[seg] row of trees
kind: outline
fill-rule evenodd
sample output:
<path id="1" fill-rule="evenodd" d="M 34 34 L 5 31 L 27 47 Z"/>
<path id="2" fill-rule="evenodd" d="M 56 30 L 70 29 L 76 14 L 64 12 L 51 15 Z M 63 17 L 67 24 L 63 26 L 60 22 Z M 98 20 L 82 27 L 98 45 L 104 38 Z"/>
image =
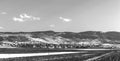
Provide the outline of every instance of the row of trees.
<path id="1" fill-rule="evenodd" d="M 60 48 L 62 49 L 71 48 L 84 48 L 95 47 L 99 47 L 99 45 L 79 45 L 75 44 L 77 45 L 73 44 L 10 44 L 11 46 L 16 47 L 29 48 L 47 48 L 52 49 L 57 48 L 61 49 Z"/>

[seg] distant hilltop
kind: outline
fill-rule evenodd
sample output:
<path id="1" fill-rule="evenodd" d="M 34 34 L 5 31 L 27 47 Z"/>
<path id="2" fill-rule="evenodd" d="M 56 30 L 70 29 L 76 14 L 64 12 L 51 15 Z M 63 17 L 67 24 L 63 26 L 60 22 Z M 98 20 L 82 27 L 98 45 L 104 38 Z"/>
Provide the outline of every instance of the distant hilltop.
<path id="1" fill-rule="evenodd" d="M 73 32 L 62 32 L 46 31 L 37 31 L 35 32 L 0 32 L 0 48 L 16 48 L 20 47 L 21 48 L 120 48 L 120 32 L 107 32 L 93 31 L 77 32 L 79 33 Z"/>
<path id="2" fill-rule="evenodd" d="M 104 32 L 96 31 L 92 31 L 78 32 L 79 33 L 75 32 L 61 32 L 47 31 L 38 31 L 34 32 L 0 32 L 0 41 L 6 41 L 13 42 L 17 42 L 32 41 L 38 41 L 42 43 L 57 43 L 55 44 L 59 43 L 57 44 L 62 43 L 74 43 L 86 41 L 98 41 L 102 43 L 120 43 L 120 32 L 110 31 L 112 32 Z"/>

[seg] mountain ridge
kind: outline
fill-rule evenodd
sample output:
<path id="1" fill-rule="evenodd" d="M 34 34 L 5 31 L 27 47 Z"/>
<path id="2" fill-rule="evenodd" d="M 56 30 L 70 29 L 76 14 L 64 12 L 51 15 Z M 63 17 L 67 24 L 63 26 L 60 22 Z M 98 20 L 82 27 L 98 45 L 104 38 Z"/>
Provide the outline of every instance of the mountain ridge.
<path id="1" fill-rule="evenodd" d="M 18 38 L 22 40 L 23 42 L 22 38 L 25 38 L 23 39 L 27 40 L 26 37 L 28 38 L 29 37 L 36 38 L 40 38 L 47 39 L 45 38 L 49 39 L 48 38 L 53 40 L 54 39 L 55 40 L 57 38 L 69 39 L 73 41 L 79 41 L 83 39 L 87 39 L 92 40 L 97 39 L 101 41 L 102 42 L 108 42 L 106 40 L 116 41 L 120 41 L 120 32 L 110 31 L 112 32 L 104 32 L 96 31 L 92 31 L 78 32 L 79 33 L 73 32 L 61 32 L 47 31 L 37 31 L 35 32 L 0 32 L 0 41 L 3 41 L 2 38 L 4 39 L 6 39 L 2 37 L 5 36 L 3 37 L 8 36 L 9 36 L 8 39 L 15 38 L 12 40 L 17 39 L 18 39 Z M 9 39 L 8 41 L 10 41 Z M 20 37 L 17 37 L 18 36 Z"/>
<path id="2" fill-rule="evenodd" d="M 93 31 L 77 32 L 79 33 L 73 32 L 62 32 L 46 31 L 38 31 L 36 32 L 0 32 L 0 46 L 7 46 L 12 47 L 10 46 L 15 47 L 35 47 L 37 46 L 42 48 L 46 48 L 46 45 L 49 49 L 49 47 L 52 48 L 54 47 L 52 46 L 57 46 L 57 48 L 61 48 L 59 46 L 66 48 L 67 45 L 67 48 L 76 47 L 74 48 L 83 47 L 93 47 L 97 46 L 97 48 L 101 46 L 108 47 L 112 47 L 112 48 L 117 46 L 118 47 L 119 47 L 120 41 L 120 32 L 107 32 Z"/>

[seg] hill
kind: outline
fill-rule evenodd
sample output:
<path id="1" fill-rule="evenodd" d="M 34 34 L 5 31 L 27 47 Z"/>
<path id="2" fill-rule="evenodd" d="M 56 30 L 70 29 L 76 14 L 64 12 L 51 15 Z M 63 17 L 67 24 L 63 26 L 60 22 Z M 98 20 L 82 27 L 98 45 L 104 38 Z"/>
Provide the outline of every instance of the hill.
<path id="1" fill-rule="evenodd" d="M 64 44 L 75 45 L 94 45 L 109 44 L 119 44 L 120 42 L 120 32 L 104 32 L 96 31 L 92 31 L 78 32 L 79 33 L 73 32 L 62 32 L 46 31 L 38 31 L 34 32 L 0 32 L 0 41 L 1 45 L 7 44 L 7 45 L 11 44 L 10 45 L 12 44 L 12 46 L 15 45 L 20 45 L 33 44 L 31 45 L 36 44 L 48 44 L 46 45 L 50 44 L 57 45 L 63 44 L 66 45 Z"/>

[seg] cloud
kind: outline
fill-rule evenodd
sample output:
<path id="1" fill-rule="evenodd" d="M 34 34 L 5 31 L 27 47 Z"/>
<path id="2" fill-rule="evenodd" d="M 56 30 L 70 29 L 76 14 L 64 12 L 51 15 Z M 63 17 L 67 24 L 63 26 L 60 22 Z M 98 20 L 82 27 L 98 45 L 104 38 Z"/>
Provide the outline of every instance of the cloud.
<path id="1" fill-rule="evenodd" d="M 7 14 L 7 12 L 1 12 L 1 14 Z"/>
<path id="2" fill-rule="evenodd" d="M 5 29 L 2 27 L 0 27 L 0 29 Z"/>
<path id="3" fill-rule="evenodd" d="M 50 27 L 55 27 L 55 25 L 53 24 L 51 24 Z"/>
<path id="4" fill-rule="evenodd" d="M 60 17 L 58 18 L 65 22 L 69 22 L 73 20 L 66 18 Z"/>
<path id="5" fill-rule="evenodd" d="M 14 21 L 24 22 L 24 20 L 20 18 L 14 17 L 13 18 Z"/>
<path id="6" fill-rule="evenodd" d="M 40 20 L 40 18 L 38 17 L 33 16 L 29 15 L 28 15 L 24 13 L 25 14 L 20 14 L 19 17 L 13 17 L 14 22 L 15 21 L 22 22 L 29 21 L 33 21 Z"/>

